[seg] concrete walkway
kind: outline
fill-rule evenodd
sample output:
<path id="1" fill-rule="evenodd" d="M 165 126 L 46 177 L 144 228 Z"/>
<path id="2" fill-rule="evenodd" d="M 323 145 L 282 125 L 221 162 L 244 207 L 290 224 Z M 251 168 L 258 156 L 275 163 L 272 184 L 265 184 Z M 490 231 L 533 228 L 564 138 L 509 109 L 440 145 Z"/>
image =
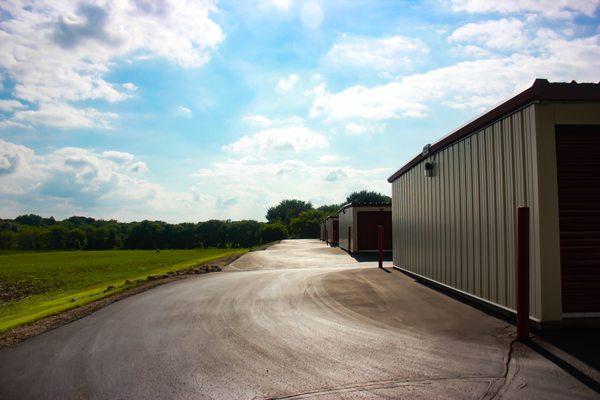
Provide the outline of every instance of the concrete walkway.
<path id="1" fill-rule="evenodd" d="M 360 263 L 339 249 L 328 247 L 316 240 L 297 240 L 283 242 L 266 250 L 247 254 L 221 272 L 170 283 L 113 304 L 87 317 L 29 340 L 13 348 L 0 351 L 0 399 L 248 399 L 259 398 L 320 399 L 407 398 L 454 398 L 591 399 L 599 396 L 541 356 L 518 343 L 511 345 L 512 326 L 418 283 L 399 272 L 384 273 L 372 262 Z"/>

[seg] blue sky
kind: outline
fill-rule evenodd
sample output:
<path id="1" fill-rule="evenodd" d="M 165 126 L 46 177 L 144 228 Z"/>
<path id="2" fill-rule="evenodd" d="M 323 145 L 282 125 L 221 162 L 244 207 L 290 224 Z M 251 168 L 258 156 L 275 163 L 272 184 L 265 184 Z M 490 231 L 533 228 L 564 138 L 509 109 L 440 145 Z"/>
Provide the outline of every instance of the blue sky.
<path id="1" fill-rule="evenodd" d="M 172 222 L 205 220 L 210 218 L 263 219 L 267 208 L 285 198 L 301 198 L 316 205 L 341 202 L 352 190 L 369 189 L 390 193 L 386 178 L 428 144 L 435 141 L 493 105 L 528 87 L 537 76 L 554 81 L 600 81 L 599 0 L 527 1 L 432 0 L 428 1 L 315 1 L 276 0 L 248 1 L 125 0 L 68 2 L 4 1 L 0 6 L 0 217 L 11 217 L 28 212 L 63 218 L 74 214 L 123 220 L 158 219 Z"/>

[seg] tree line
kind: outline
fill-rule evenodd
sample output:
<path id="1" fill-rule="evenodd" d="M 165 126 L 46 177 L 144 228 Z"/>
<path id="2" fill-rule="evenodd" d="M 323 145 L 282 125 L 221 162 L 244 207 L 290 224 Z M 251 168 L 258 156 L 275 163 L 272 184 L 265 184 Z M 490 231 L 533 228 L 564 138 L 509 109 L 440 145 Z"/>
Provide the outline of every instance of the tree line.
<path id="1" fill-rule="evenodd" d="M 195 223 L 170 224 L 162 221 L 120 222 L 113 220 L 104 220 L 87 217 L 75 216 L 60 221 L 33 214 L 22 215 L 12 219 L 0 219 L 0 248 L 5 249 L 38 250 L 97 250 L 120 249 L 180 249 L 203 248 L 231 248 L 250 247 L 287 238 L 315 238 L 319 236 L 319 224 L 326 216 L 337 213 L 340 204 L 326 205 L 314 208 L 310 202 L 292 199 L 282 201 L 276 206 L 269 208 L 266 215 L 267 223 L 251 220 L 232 221 L 228 220 L 211 220 Z M 374 192 L 360 191 L 349 195 L 346 201 L 377 202 L 389 202 L 391 198 Z"/>

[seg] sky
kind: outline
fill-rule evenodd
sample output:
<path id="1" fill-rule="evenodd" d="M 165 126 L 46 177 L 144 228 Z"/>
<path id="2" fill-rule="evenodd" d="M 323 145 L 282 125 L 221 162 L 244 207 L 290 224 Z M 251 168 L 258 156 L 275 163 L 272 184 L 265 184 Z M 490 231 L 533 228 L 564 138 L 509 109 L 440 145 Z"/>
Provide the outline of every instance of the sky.
<path id="1" fill-rule="evenodd" d="M 55 1 L 1 1 L 0 6 L 0 218 L 10 218 L 29 212 L 60 219 L 75 215 L 126 221 L 153 219 L 174 222 L 214 219 L 264 219 L 267 208 L 285 198 L 298 198 L 318 205 L 342 202 L 351 191 L 365 189 L 391 194 L 387 178 L 428 144 L 434 142 L 486 110 L 530 86 L 536 77 L 557 81 L 600 82 L 600 0 L 530 0 L 320 1 L 316 0 L 200 1 L 177 0 Z"/>

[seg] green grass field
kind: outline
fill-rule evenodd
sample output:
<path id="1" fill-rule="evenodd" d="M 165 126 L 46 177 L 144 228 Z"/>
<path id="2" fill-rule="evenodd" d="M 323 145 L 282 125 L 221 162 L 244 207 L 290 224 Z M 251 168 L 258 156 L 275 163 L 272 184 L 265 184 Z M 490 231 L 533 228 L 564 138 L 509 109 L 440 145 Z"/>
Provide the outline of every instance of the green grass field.
<path id="1" fill-rule="evenodd" d="M 74 251 L 0 253 L 0 332 L 62 311 L 76 307 L 121 291 L 133 284 L 128 282 L 146 278 L 150 275 L 158 275 L 173 271 L 194 267 L 218 258 L 247 252 L 247 249 L 196 249 L 192 250 L 162 250 L 158 252 L 151 250 Z"/>

